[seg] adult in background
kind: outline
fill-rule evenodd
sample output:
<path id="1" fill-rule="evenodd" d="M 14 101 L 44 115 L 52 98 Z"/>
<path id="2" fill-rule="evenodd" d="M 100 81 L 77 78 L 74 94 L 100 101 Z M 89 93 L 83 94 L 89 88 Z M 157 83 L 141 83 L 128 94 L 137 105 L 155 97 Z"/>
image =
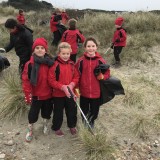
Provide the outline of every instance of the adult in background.
<path id="1" fill-rule="evenodd" d="M 55 11 L 54 10 L 52 17 L 51 15 L 50 24 L 50 29 L 53 34 L 53 40 L 51 44 L 54 46 L 57 46 L 59 42 L 61 39 L 61 34 L 59 30 L 58 29 L 58 24 L 60 24 L 60 20 L 62 20 L 62 18 L 61 14 L 60 9 L 56 8 Z"/>
<path id="2" fill-rule="evenodd" d="M 25 63 L 30 59 L 32 52 L 33 36 L 31 32 L 23 26 L 17 23 L 18 22 L 14 19 L 7 19 L 6 23 L 5 21 L 5 26 L 8 30 L 10 33 L 10 40 L 9 44 L 5 47 L 4 48 L 0 48 L 0 52 L 8 52 L 13 48 L 15 48 L 16 55 L 19 57 L 19 71 L 21 74 L 24 68 Z"/>

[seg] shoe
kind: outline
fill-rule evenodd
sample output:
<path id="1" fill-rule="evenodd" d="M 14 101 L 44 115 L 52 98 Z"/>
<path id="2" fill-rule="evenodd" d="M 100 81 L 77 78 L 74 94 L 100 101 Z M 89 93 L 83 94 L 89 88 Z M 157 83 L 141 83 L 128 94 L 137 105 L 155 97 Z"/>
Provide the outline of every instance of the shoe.
<path id="1" fill-rule="evenodd" d="M 70 128 L 70 132 L 73 136 L 74 135 L 77 133 L 77 129 L 75 128 Z"/>
<path id="2" fill-rule="evenodd" d="M 56 131 L 55 130 L 55 134 L 59 137 L 63 137 L 64 135 L 64 134 L 60 129 Z"/>
<path id="3" fill-rule="evenodd" d="M 31 129 L 28 128 L 27 131 L 26 137 L 25 138 L 26 142 L 31 142 L 33 138 L 33 134 Z"/>

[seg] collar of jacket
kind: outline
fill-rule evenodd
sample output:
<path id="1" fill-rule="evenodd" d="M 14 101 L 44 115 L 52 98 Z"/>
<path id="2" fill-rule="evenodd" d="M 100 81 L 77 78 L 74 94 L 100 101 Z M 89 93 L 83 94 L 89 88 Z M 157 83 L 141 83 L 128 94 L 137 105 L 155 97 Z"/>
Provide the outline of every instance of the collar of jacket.
<path id="1" fill-rule="evenodd" d="M 70 64 L 68 63 L 73 64 L 75 63 L 69 59 L 70 60 L 66 61 L 62 60 L 60 56 L 58 56 L 56 60 L 62 64 Z"/>
<path id="2" fill-rule="evenodd" d="M 85 52 L 84 55 L 85 58 L 89 60 L 94 60 L 98 58 L 101 58 L 100 54 L 97 52 L 96 52 L 94 57 L 89 57 L 87 54 L 87 52 Z"/>

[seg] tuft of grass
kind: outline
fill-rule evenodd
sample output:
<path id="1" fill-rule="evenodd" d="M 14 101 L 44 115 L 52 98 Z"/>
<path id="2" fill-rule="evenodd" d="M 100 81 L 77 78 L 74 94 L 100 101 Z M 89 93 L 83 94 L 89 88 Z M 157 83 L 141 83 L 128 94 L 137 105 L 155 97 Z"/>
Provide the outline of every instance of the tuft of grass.
<path id="1" fill-rule="evenodd" d="M 6 70 L 2 76 L 1 78 L 3 78 L 0 87 L 0 91 L 1 89 L 0 96 L 0 105 L 1 103 L 0 110 L 0 119 L 10 119 L 8 120 L 14 119 L 18 119 L 25 114 L 28 109 L 28 108 L 25 104 L 24 99 L 24 95 L 22 91 L 21 80 L 20 81 L 20 76 L 13 71 Z"/>
<path id="2" fill-rule="evenodd" d="M 81 143 L 81 147 L 83 151 L 84 151 L 86 156 L 86 160 L 114 160 L 114 158 L 113 154 L 114 150 L 111 144 L 111 142 L 108 138 L 105 132 L 100 130 L 99 130 L 94 133 L 96 134 L 92 135 L 86 128 L 80 126 L 79 137 Z"/>
<path id="3" fill-rule="evenodd" d="M 140 109 L 144 109 L 143 96 L 143 94 L 138 91 L 140 90 L 134 90 L 126 89 L 124 98 L 123 99 L 123 103 L 128 107 L 132 107 L 130 106 L 136 107 Z"/>

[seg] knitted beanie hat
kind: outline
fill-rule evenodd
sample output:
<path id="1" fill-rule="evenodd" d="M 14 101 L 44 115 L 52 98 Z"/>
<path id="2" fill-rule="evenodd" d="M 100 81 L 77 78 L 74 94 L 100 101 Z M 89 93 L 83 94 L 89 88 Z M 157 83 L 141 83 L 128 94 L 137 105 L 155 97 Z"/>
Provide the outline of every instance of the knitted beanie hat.
<path id="1" fill-rule="evenodd" d="M 35 40 L 32 46 L 32 51 L 34 51 L 35 47 L 38 46 L 43 46 L 45 49 L 47 53 L 48 49 L 48 44 L 46 39 L 42 38 L 39 38 L 35 39 Z"/>
<path id="2" fill-rule="evenodd" d="M 122 26 L 122 24 L 124 21 L 123 17 L 118 17 L 115 21 L 115 25 Z"/>

